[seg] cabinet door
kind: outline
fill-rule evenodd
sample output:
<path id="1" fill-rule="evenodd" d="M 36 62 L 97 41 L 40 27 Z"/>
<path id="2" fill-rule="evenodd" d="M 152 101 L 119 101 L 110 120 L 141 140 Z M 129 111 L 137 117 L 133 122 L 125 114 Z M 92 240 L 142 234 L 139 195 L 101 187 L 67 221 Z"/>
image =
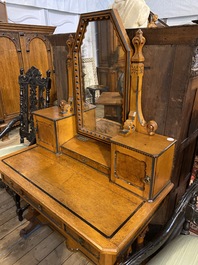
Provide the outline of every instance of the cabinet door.
<path id="1" fill-rule="evenodd" d="M 18 78 L 20 71 L 21 66 L 22 68 L 22 61 L 21 50 L 18 33 L 12 32 L 4 32 L 0 34 L 0 72 L 0 83 L 1 99 L 3 103 L 1 107 L 3 112 L 3 117 L 5 121 L 9 121 L 19 113 L 20 100 L 19 89 Z"/>
<path id="2" fill-rule="evenodd" d="M 1 123 L 4 119 L 4 115 L 3 106 L 3 101 L 1 95 L 1 89 L 0 92 L 0 121 Z"/>
<path id="3" fill-rule="evenodd" d="M 52 121 L 39 116 L 34 115 L 34 122 L 36 130 L 36 138 L 37 144 L 46 148 L 51 151 L 56 152 L 57 150 L 56 136 L 56 132 L 55 127 L 56 129 L 56 124 Z"/>
<path id="4" fill-rule="evenodd" d="M 51 45 L 49 41 L 43 33 L 37 33 L 33 32 L 31 33 L 27 33 L 21 34 L 20 39 L 23 52 L 22 52 L 24 67 L 25 71 L 26 71 L 33 66 L 34 66 L 39 69 L 43 77 L 46 77 L 46 70 L 50 70 L 51 74 L 50 76 L 52 81 L 51 90 L 51 104 L 56 98 L 56 93 L 54 75 L 52 59 L 52 50 Z"/>

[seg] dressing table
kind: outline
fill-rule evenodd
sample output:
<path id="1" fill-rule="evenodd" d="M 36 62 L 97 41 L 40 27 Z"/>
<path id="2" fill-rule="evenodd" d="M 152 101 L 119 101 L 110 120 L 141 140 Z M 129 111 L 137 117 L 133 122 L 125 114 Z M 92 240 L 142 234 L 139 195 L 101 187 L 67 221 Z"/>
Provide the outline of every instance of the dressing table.
<path id="1" fill-rule="evenodd" d="M 56 106 L 34 112 L 34 123 L 37 140 L 37 144 L 4 157 L 0 160 L 0 171 L 4 182 L 31 206 L 35 212 L 40 214 L 65 236 L 67 247 L 71 249 L 78 249 L 90 258 L 96 265 L 108 265 L 119 264 L 130 251 L 133 242 L 143 235 L 147 226 L 162 202 L 173 187 L 170 179 L 174 154 L 175 140 L 155 133 L 157 126 L 155 121 L 145 121 L 141 107 L 141 93 L 144 68 L 144 58 L 142 51 L 145 40 L 139 29 L 131 44 L 116 10 L 109 10 L 81 15 L 75 39 L 70 36 L 67 43 L 70 50 L 68 58 L 67 70 L 70 77 L 68 84 L 68 100 L 61 108 Z M 96 70 L 100 84 L 108 88 L 108 92 L 101 92 L 95 99 L 95 105 L 87 99 L 85 69 L 88 65 L 83 64 L 83 58 L 91 58 L 95 60 Z M 106 110 L 105 106 L 109 106 L 107 100 L 112 99 L 116 94 L 117 98 L 113 105 L 119 104 L 119 108 Z M 100 45 L 101 39 L 100 35 L 101 29 L 106 31 L 108 38 L 103 40 L 103 46 Z M 123 75 L 122 83 L 118 85 L 118 81 L 121 74 Z"/>

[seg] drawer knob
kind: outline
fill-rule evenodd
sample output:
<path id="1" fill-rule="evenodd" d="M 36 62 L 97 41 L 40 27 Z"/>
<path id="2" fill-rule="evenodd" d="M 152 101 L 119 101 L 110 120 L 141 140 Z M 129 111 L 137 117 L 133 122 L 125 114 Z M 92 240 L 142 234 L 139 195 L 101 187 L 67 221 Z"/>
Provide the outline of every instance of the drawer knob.
<path id="1" fill-rule="evenodd" d="M 9 181 L 10 186 L 13 187 L 13 185 L 14 185 L 12 181 Z"/>
<path id="2" fill-rule="evenodd" d="M 42 207 L 39 203 L 38 208 L 39 209 L 37 210 L 42 211 Z"/>
<path id="3" fill-rule="evenodd" d="M 22 196 L 24 195 L 24 193 L 22 189 L 19 190 L 19 195 Z"/>
<path id="4" fill-rule="evenodd" d="M 84 239 L 80 237 L 78 239 L 78 243 L 81 245 L 85 244 L 84 243 Z"/>

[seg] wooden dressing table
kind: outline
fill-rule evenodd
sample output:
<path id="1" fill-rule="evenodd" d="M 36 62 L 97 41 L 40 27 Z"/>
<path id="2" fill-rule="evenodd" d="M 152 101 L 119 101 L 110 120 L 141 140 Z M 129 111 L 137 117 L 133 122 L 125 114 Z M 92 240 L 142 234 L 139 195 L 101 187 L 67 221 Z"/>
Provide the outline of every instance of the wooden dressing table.
<path id="1" fill-rule="evenodd" d="M 0 167 L 3 181 L 44 217 L 66 237 L 67 246 L 72 249 L 79 249 L 96 264 L 103 265 L 119 264 L 130 250 L 132 244 L 144 231 L 158 208 L 173 186 L 170 180 L 174 150 L 175 140 L 167 137 L 155 134 L 155 121 L 145 122 L 139 103 L 141 96 L 141 81 L 143 73 L 143 56 L 141 52 L 143 45 L 143 37 L 139 31 L 134 46 L 136 51 L 133 52 L 119 17 L 115 9 L 100 12 L 81 15 L 80 21 L 75 40 L 69 39 L 68 43 L 74 56 L 70 58 L 74 64 L 68 65 L 68 70 L 75 82 L 69 82 L 69 99 L 62 112 L 59 107 L 52 107 L 34 112 L 34 121 L 37 138 L 37 144 L 23 150 L 1 158 Z M 83 78 L 81 62 L 81 55 L 83 54 L 82 43 L 86 43 L 86 37 L 89 32 L 89 26 L 96 31 L 100 26 L 100 21 L 107 23 L 116 38 L 117 47 L 115 51 L 122 50 L 116 56 L 116 66 L 119 72 L 118 66 L 124 61 L 119 59 L 119 54 L 125 57 L 124 65 L 120 67 L 125 69 L 124 91 L 122 95 L 121 122 L 112 123 L 111 119 L 105 118 L 106 122 L 110 126 L 119 126 L 120 133 L 113 136 L 104 131 L 97 131 L 97 123 L 101 118 L 100 109 L 94 108 L 87 103 L 84 95 Z M 114 88 L 109 92 L 118 93 Z M 130 83 L 130 74 L 133 81 Z M 88 126 L 89 122 L 93 126 Z"/>

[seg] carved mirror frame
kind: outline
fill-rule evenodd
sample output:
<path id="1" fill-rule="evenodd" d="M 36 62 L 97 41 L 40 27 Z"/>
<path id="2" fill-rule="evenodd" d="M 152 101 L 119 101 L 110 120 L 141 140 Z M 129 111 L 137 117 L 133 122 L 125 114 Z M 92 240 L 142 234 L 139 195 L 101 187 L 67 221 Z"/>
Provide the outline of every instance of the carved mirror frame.
<path id="1" fill-rule="evenodd" d="M 83 104 L 82 98 L 83 98 L 82 90 L 83 86 L 82 79 L 82 67 L 81 48 L 87 27 L 90 22 L 105 20 L 110 20 L 125 54 L 125 72 L 124 79 L 125 89 L 123 94 L 122 115 L 121 129 L 126 119 L 129 109 L 129 99 L 128 94 L 130 90 L 130 60 L 132 51 L 131 50 L 130 42 L 127 35 L 124 27 L 117 11 L 117 10 L 110 9 L 108 10 L 83 14 L 80 17 L 79 23 L 77 31 L 75 38 L 73 49 L 74 77 L 74 82 L 76 107 L 77 129 L 77 133 L 106 142 L 109 142 L 111 136 L 84 128 L 83 125 L 83 108 L 82 104 Z"/>

